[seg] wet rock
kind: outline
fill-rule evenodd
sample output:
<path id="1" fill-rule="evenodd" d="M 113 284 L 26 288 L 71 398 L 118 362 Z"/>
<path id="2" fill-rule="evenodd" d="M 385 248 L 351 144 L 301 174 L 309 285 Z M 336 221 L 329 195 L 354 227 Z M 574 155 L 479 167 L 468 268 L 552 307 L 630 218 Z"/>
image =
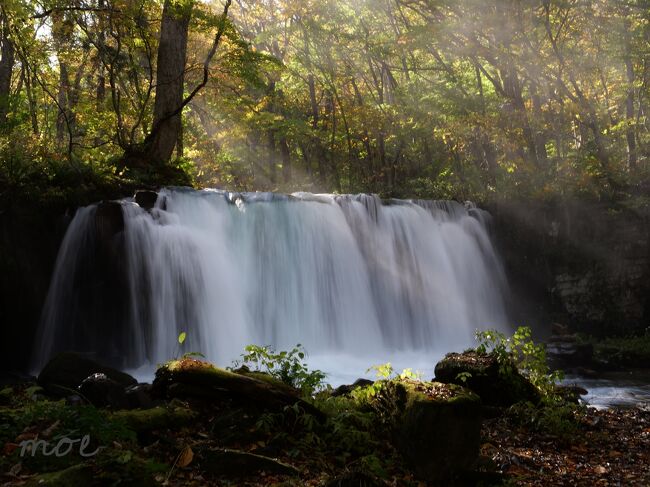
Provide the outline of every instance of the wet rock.
<path id="1" fill-rule="evenodd" d="M 158 198 L 158 193 L 154 191 L 148 190 L 137 190 L 134 195 L 135 202 L 142 208 L 146 210 L 151 210 L 155 205 Z"/>
<path id="2" fill-rule="evenodd" d="M 368 379 L 363 378 L 359 378 L 352 384 L 346 385 L 342 385 L 333 390 L 331 394 L 334 397 L 346 395 L 350 393 L 355 389 L 362 387 L 366 387 L 373 384 L 374 382 Z"/>
<path id="3" fill-rule="evenodd" d="M 110 407 L 115 409 L 119 409 L 128 407 L 128 400 L 124 386 L 102 373 L 96 373 L 91 375 L 82 381 L 78 388 L 80 395 L 96 407 Z"/>
<path id="4" fill-rule="evenodd" d="M 45 389 L 49 393 L 63 397 L 76 392 L 78 387 L 84 379 L 96 373 L 103 374 L 123 387 L 137 384 L 136 379 L 127 374 L 107 366 L 102 365 L 77 353 L 71 352 L 64 352 L 57 355 L 48 362 L 38 376 L 38 384 Z"/>
<path id="5" fill-rule="evenodd" d="M 239 478 L 245 477 L 258 476 L 263 472 L 270 474 L 294 476 L 298 476 L 299 472 L 295 467 L 271 458 L 263 456 L 235 450 L 225 449 L 216 449 L 203 452 L 201 464 L 203 470 L 213 475 L 226 475 Z"/>
<path id="6" fill-rule="evenodd" d="M 381 391 L 385 407 L 393 409 L 392 418 L 394 443 L 406 462 L 422 480 L 444 483 L 449 483 L 463 472 L 470 470 L 477 460 L 479 452 L 481 421 L 481 401 L 477 395 L 460 386 L 435 382 L 422 382 L 402 380 L 389 382 Z"/>
<path id="7" fill-rule="evenodd" d="M 465 386 L 480 396 L 483 403 L 487 406 L 507 407 L 521 401 L 539 402 L 540 394 L 536 387 L 527 379 L 518 372 L 514 366 L 506 368 L 500 366 L 496 356 L 492 354 L 480 354 L 475 351 L 467 351 L 462 353 L 449 353 L 435 366 L 435 377 L 437 381 Z"/>

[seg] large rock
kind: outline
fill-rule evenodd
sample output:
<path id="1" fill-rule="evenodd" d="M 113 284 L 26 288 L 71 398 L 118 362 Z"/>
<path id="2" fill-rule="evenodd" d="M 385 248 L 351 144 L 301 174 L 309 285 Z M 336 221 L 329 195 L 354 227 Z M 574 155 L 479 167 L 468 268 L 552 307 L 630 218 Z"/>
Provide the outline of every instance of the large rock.
<path id="1" fill-rule="evenodd" d="M 126 408 L 130 405 L 126 394 L 125 387 L 114 380 L 109 378 L 104 373 L 96 373 L 91 375 L 82 381 L 78 388 L 80 395 L 96 407 L 110 407 L 116 409 Z"/>
<path id="2" fill-rule="evenodd" d="M 519 373 L 513 365 L 509 367 L 501 367 L 495 354 L 481 354 L 475 351 L 468 351 L 461 353 L 449 353 L 435 366 L 435 379 L 440 382 L 466 386 L 480 396 L 484 405 L 491 406 L 507 407 L 521 401 L 539 402 L 540 394 L 536 387 L 526 378 Z"/>
<path id="3" fill-rule="evenodd" d="M 233 372 L 218 368 L 208 362 L 187 358 L 171 361 L 157 369 L 153 385 L 153 393 L 159 397 L 174 398 L 194 397 L 215 401 L 232 399 L 240 402 L 245 406 L 261 409 L 279 411 L 284 411 L 287 406 L 293 406 L 297 404 L 302 410 L 315 416 L 320 420 L 324 420 L 325 416 L 320 410 L 300 398 L 297 391 L 289 388 L 284 384 L 277 384 L 275 380 L 269 380 Z"/>
<path id="4" fill-rule="evenodd" d="M 450 483 L 465 471 L 472 469 L 478 458 L 480 441 L 481 417 L 481 402 L 478 396 L 464 388 L 453 384 L 401 380 L 388 382 L 381 391 L 379 400 L 385 409 L 384 417 L 389 418 L 392 425 L 394 444 L 406 462 L 421 479 L 433 482 Z"/>
<path id="5" fill-rule="evenodd" d="M 96 373 L 103 374 L 123 387 L 127 387 L 131 385 L 137 384 L 137 380 L 130 375 L 107 366 L 105 366 L 74 352 L 64 352 L 57 355 L 48 362 L 38 376 L 38 383 L 49 393 L 62 396 L 66 396 L 77 391 L 77 389 L 85 379 Z"/>

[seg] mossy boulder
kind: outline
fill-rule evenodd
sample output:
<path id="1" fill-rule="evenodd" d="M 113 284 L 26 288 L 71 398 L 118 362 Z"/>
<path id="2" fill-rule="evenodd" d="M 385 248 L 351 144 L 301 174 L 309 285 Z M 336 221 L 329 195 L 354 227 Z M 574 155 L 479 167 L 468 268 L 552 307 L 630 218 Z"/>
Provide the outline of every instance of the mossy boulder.
<path id="1" fill-rule="evenodd" d="M 236 373 L 219 368 L 208 362 L 189 358 L 171 361 L 159 368 L 156 372 L 153 384 L 153 393 L 161 397 L 171 398 L 175 397 L 180 398 L 189 397 L 200 398 L 212 401 L 234 400 L 245 406 L 263 410 L 282 411 L 288 406 L 299 405 L 304 411 L 324 420 L 324 414 L 314 406 L 301 399 L 295 390 L 274 380 Z"/>
<path id="2" fill-rule="evenodd" d="M 111 415 L 111 418 L 123 423 L 131 430 L 140 433 L 156 430 L 167 429 L 176 429 L 190 424 L 197 417 L 197 413 L 187 408 L 175 406 L 170 404 L 167 408 L 160 406 L 148 409 L 141 409 L 117 411 Z"/>
<path id="3" fill-rule="evenodd" d="M 285 383 L 266 372 L 260 371 L 252 371 L 245 365 L 231 371 L 232 372 L 266 382 L 271 385 L 286 392 L 288 394 L 296 397 L 300 397 L 300 391 L 297 389 Z"/>
<path id="4" fill-rule="evenodd" d="M 72 352 L 64 352 L 58 354 L 47 363 L 39 375 L 37 380 L 39 385 L 51 394 L 58 395 L 63 397 L 75 392 L 80 384 L 87 378 L 94 374 L 103 374 L 109 379 L 123 387 L 127 387 L 138 383 L 137 380 L 128 374 L 96 362 L 79 354 Z"/>
<path id="5" fill-rule="evenodd" d="M 393 380 L 383 386 L 377 400 L 382 404 L 384 417 L 391 426 L 394 445 L 419 478 L 427 481 L 449 483 L 466 471 L 472 468 L 478 459 L 480 440 L 481 418 L 481 402 L 478 396 L 465 388 L 452 384 L 403 380 Z"/>
<path id="6" fill-rule="evenodd" d="M 507 407 L 521 401 L 528 401 L 534 403 L 538 403 L 540 399 L 540 394 L 537 388 L 525 377 L 519 373 L 514 364 L 503 366 L 494 354 L 483 354 L 472 350 L 461 353 L 449 353 L 435 366 L 435 380 L 444 383 L 462 385 L 476 393 L 481 399 L 484 405 L 489 406 Z"/>

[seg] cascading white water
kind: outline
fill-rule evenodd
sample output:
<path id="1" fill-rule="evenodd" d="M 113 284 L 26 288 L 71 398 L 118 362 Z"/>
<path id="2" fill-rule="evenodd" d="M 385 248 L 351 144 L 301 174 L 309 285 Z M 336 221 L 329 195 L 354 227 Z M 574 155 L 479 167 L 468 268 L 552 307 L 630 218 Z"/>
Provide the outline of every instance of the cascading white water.
<path id="1" fill-rule="evenodd" d="M 386 204 L 371 195 L 341 196 L 299 193 L 289 196 L 267 193 L 234 193 L 212 190 L 163 189 L 156 205 L 149 213 L 130 200 L 122 202 L 124 228 L 118 239 L 122 251 L 116 254 L 125 290 L 109 296 L 120 303 L 102 303 L 105 308 L 123 310 L 103 322 L 102 328 L 92 338 L 92 312 L 75 316 L 81 290 L 93 285 L 79 280 L 79 259 L 90 259 L 94 254 L 83 249 L 94 244 L 93 208 L 78 211 L 61 249 L 44 313 L 36 351 L 41 362 L 60 349 L 75 349 L 123 359 L 121 365 L 136 366 L 161 362 L 178 353 L 177 333 L 187 331 L 188 338 L 182 351 L 198 351 L 223 366 L 238 357 L 247 343 L 268 344 L 283 350 L 300 343 L 316 357 L 330 357 L 330 364 L 319 362 L 323 367 L 336 370 L 340 357 L 382 358 L 398 352 L 427 353 L 449 351 L 471 345 L 476 328 L 507 328 L 508 321 L 505 306 L 506 280 L 487 231 L 485 211 L 450 202 L 392 200 Z M 91 293 L 97 303 L 106 292 Z M 93 275 L 99 286 L 106 286 L 100 275 Z"/>

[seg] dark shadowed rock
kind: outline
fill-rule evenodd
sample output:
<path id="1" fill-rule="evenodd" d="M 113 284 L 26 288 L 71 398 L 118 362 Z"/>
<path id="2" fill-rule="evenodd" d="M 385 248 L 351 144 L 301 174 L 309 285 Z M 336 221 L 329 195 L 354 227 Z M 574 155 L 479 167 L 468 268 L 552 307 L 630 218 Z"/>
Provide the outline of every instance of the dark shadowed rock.
<path id="1" fill-rule="evenodd" d="M 134 198 L 136 203 L 142 208 L 147 210 L 151 210 L 155 205 L 158 198 L 158 193 L 154 191 L 148 190 L 139 190 L 135 192 Z"/>
<path id="2" fill-rule="evenodd" d="M 463 472 L 471 469 L 477 460 L 479 452 L 481 421 L 481 402 L 478 396 L 464 388 L 453 384 L 402 380 L 388 382 L 382 390 L 380 401 L 385 409 L 384 417 L 392 414 L 392 423 L 394 443 L 406 462 L 421 479 L 448 485 Z"/>
<path id="3" fill-rule="evenodd" d="M 467 351 L 462 353 L 449 353 L 435 366 L 435 377 L 437 381 L 465 386 L 480 396 L 484 405 L 506 407 L 521 401 L 539 402 L 540 394 L 536 387 L 527 379 L 518 372 L 514 366 L 505 368 L 500 366 L 495 354 L 481 354 L 475 351 Z"/>
<path id="4" fill-rule="evenodd" d="M 107 366 L 102 365 L 92 360 L 73 352 L 64 352 L 57 355 L 48 362 L 38 376 L 38 382 L 47 392 L 64 397 L 75 392 L 84 379 L 96 373 L 104 374 L 124 388 L 137 383 L 136 379 L 129 375 Z"/>
<path id="5" fill-rule="evenodd" d="M 128 401 L 124 386 L 102 373 L 96 373 L 91 375 L 82 381 L 78 388 L 81 395 L 93 405 L 96 407 L 110 407 L 115 409 L 119 409 L 128 407 Z"/>

